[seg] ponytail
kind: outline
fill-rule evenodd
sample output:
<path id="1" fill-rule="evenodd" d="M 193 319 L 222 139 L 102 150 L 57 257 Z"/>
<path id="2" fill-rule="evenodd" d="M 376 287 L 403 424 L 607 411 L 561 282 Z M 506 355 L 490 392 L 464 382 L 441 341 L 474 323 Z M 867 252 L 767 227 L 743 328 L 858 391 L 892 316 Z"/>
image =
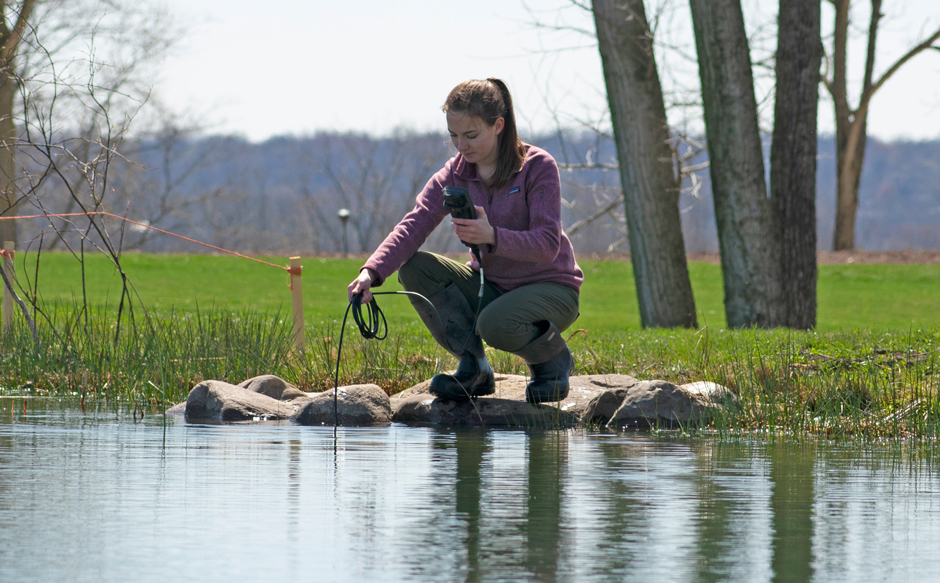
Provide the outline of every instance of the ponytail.
<path id="1" fill-rule="evenodd" d="M 521 170 L 526 154 L 525 148 L 518 135 L 512 100 L 508 87 L 502 80 L 495 78 L 486 79 L 498 88 L 502 97 L 504 108 L 504 127 L 499 137 L 499 146 L 497 166 L 493 179 L 494 186 L 501 186 L 507 182 L 513 173 Z"/>

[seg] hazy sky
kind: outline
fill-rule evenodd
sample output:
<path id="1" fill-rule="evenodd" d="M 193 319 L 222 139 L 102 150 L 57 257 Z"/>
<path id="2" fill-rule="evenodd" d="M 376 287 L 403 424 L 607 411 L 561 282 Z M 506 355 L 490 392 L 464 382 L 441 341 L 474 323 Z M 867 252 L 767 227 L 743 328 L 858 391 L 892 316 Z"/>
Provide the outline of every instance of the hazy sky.
<path id="1" fill-rule="evenodd" d="M 396 128 L 443 131 L 444 122 L 440 107 L 450 89 L 464 79 L 497 76 L 508 81 L 524 134 L 554 128 L 555 118 L 568 127 L 603 116 L 605 94 L 599 56 L 591 38 L 577 31 L 559 31 L 533 26 L 534 21 L 593 30 L 592 16 L 566 0 L 529 0 L 528 6 L 519 0 L 477 0 L 463 4 L 426 0 L 265 0 L 164 0 L 178 19 L 189 27 L 189 34 L 165 66 L 156 89 L 165 102 L 203 122 L 210 133 L 237 133 L 257 141 L 281 134 L 308 134 L 320 130 L 348 130 L 384 134 Z M 940 138 L 940 52 L 928 51 L 907 64 L 874 98 L 869 119 L 870 134 L 885 139 L 903 138 L 924 139 Z M 940 26 L 940 0 L 890 0 L 883 6 L 889 17 L 883 21 L 876 71 L 880 72 L 929 31 Z M 687 1 L 672 0 L 656 37 L 694 53 Z M 696 66 L 677 52 L 666 54 L 656 54 L 667 91 L 696 84 Z M 745 16 L 751 33 L 773 20 L 777 0 L 744 0 Z M 861 76 L 865 45 L 855 43 L 850 56 L 856 86 Z M 823 99 L 820 109 L 820 132 L 832 132 L 831 101 Z M 701 123 L 684 111 L 669 114 L 672 124 Z M 860 25 L 867 25 L 867 2 L 856 1 Z M 770 81 L 759 83 L 758 94 L 770 94 Z M 824 2 L 824 22 L 831 21 L 831 8 Z M 764 51 L 772 51 L 777 43 L 769 36 Z"/>

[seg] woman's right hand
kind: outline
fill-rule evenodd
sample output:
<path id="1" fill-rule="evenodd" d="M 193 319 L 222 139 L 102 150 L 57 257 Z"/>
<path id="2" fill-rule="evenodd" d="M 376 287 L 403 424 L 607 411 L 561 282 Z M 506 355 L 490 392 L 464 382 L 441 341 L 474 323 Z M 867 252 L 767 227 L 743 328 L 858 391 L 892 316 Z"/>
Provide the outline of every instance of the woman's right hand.
<path id="1" fill-rule="evenodd" d="M 370 290 L 372 284 L 375 278 L 373 276 L 374 272 L 370 268 L 365 268 L 360 271 L 359 275 L 348 287 L 348 300 L 351 302 L 354 296 L 360 293 L 363 293 L 362 302 L 364 304 L 371 302 L 373 296 Z"/>

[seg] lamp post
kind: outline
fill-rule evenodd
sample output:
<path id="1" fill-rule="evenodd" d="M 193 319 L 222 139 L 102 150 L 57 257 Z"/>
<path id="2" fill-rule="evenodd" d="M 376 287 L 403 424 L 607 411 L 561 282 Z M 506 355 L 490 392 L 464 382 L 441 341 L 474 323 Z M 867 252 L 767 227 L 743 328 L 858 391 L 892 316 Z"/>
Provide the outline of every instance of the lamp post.
<path id="1" fill-rule="evenodd" d="M 345 208 L 341 208 L 338 212 L 338 216 L 342 224 L 343 232 L 343 248 L 344 258 L 348 256 L 348 249 L 347 226 L 351 214 L 350 210 Z"/>

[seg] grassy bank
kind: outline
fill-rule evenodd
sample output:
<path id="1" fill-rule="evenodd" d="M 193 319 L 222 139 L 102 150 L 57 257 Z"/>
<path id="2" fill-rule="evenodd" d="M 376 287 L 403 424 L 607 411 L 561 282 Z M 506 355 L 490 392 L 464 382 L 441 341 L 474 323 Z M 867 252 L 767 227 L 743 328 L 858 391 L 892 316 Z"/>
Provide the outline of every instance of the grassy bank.
<path id="1" fill-rule="evenodd" d="M 616 261 L 586 261 L 581 318 L 567 334 L 582 374 L 625 374 L 644 379 L 658 378 L 673 381 L 711 380 L 729 386 L 739 397 L 741 408 L 711 424 L 716 429 L 735 431 L 782 431 L 795 433 L 936 436 L 940 430 L 940 293 L 940 265 L 861 265 L 821 266 L 819 332 L 722 330 L 720 266 L 706 263 L 691 264 L 701 330 L 640 330 L 638 325 L 630 264 Z M 332 387 L 341 316 L 345 308 L 345 287 L 360 260 L 305 259 L 304 287 L 306 300 L 308 351 L 292 354 L 286 273 L 228 257 L 128 255 L 124 264 L 151 313 L 124 320 L 118 341 L 114 343 L 117 284 L 110 266 L 89 263 L 85 287 L 92 310 L 86 319 L 80 310 L 81 280 L 72 259 L 44 253 L 38 282 L 43 304 L 55 326 L 40 323 L 41 350 L 21 321 L 3 342 L 0 389 L 4 394 L 102 397 L 155 405 L 180 402 L 197 381 L 214 378 L 236 383 L 258 374 L 277 374 L 309 391 Z M 340 383 L 375 382 L 392 394 L 456 365 L 417 321 L 405 299 L 382 298 L 392 331 L 385 342 L 364 341 L 350 323 L 345 339 Z M 495 351 L 490 357 L 496 371 L 523 374 L 526 366 L 512 355 Z"/>
<path id="2" fill-rule="evenodd" d="M 937 436 L 940 431 L 940 330 L 935 328 L 893 332 L 864 331 L 819 333 L 779 331 L 643 330 L 616 332 L 575 332 L 569 339 L 581 374 L 626 374 L 643 379 L 664 379 L 678 383 L 709 379 L 733 389 L 742 406 L 709 426 L 724 431 L 777 431 L 831 435 L 860 434 L 872 436 Z M 62 339 L 44 333 L 43 350 L 34 350 L 30 334 L 19 326 L 14 336 L 6 339 L 0 382 L 6 394 L 101 397 L 157 406 L 181 402 L 194 384 L 210 377 L 235 383 L 259 374 L 277 374 L 309 391 L 331 388 L 340 331 L 335 323 L 308 328 L 309 349 L 304 355 L 291 354 L 290 320 L 271 313 L 215 311 L 172 314 L 123 335 L 115 347 L 112 325 L 101 317 L 93 317 L 87 330 L 77 320 Z M 455 365 L 455 360 L 434 344 L 422 326 L 405 323 L 382 342 L 363 340 L 350 325 L 345 338 L 339 383 L 375 382 L 392 394 Z M 498 372 L 525 374 L 523 361 L 507 353 L 493 352 L 490 360 Z"/>

